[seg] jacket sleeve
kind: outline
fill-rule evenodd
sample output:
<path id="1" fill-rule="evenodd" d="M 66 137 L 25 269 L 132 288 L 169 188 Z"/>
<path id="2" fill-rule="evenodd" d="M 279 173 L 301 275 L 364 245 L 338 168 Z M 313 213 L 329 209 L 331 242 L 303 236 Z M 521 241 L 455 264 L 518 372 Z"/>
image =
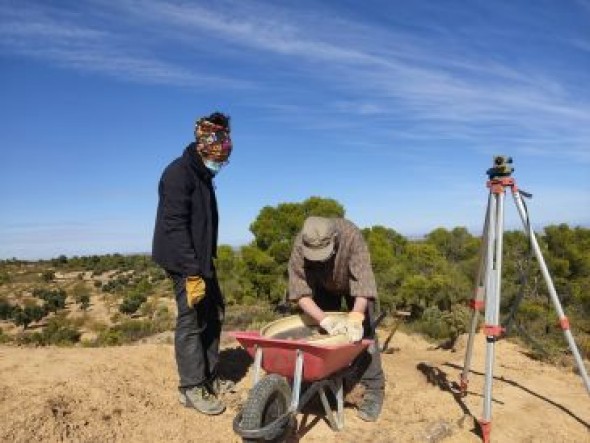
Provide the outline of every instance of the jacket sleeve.
<path id="1" fill-rule="evenodd" d="M 351 275 L 350 282 L 350 289 L 352 297 L 360 296 L 373 299 L 377 299 L 377 291 L 376 284 L 371 264 L 370 254 L 366 243 L 361 233 L 357 230 L 354 234 L 350 260 L 349 269 Z"/>
<path id="2" fill-rule="evenodd" d="M 291 300 L 297 300 L 304 296 L 312 296 L 312 290 L 309 285 L 305 275 L 303 251 L 302 253 L 300 235 L 295 240 L 288 266 L 289 281 L 288 288 L 289 293 L 288 298 Z"/>
<path id="3" fill-rule="evenodd" d="M 162 178 L 161 187 L 162 185 L 163 209 L 163 221 L 165 233 L 177 262 L 187 275 L 200 275 L 201 271 L 199 267 L 191 235 L 191 191 L 183 180 L 180 180 L 172 175 L 165 174 Z"/>

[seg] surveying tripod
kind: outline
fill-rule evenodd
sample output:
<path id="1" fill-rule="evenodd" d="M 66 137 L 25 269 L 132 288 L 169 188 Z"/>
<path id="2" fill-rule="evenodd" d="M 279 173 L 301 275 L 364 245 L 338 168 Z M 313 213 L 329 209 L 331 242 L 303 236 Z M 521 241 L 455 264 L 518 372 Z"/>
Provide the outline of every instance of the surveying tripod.
<path id="1" fill-rule="evenodd" d="M 504 200 L 506 189 L 510 189 L 520 217 L 530 240 L 531 247 L 539 264 L 552 302 L 559 319 L 559 323 L 567 341 L 587 390 L 590 394 L 590 381 L 584 363 L 571 333 L 568 319 L 565 315 L 530 222 L 521 195 L 531 196 L 519 190 L 511 175 L 513 168 L 509 165 L 513 161 L 509 157 L 495 156 L 493 167 L 487 171 L 489 194 L 481 245 L 475 295 L 470 304 L 473 311 L 463 370 L 460 379 L 461 392 L 465 396 L 467 388 L 475 334 L 479 320 L 479 311 L 485 309 L 485 320 L 483 331 L 486 337 L 486 351 L 483 416 L 479 421 L 484 442 L 490 442 L 493 374 L 496 341 L 502 336 L 504 329 L 500 324 L 500 306 L 504 211 Z"/>

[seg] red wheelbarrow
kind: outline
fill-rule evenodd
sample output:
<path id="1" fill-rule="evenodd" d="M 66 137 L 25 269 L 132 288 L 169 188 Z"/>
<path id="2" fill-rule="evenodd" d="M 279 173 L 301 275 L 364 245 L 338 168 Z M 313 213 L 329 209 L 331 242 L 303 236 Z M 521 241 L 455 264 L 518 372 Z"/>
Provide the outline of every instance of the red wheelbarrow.
<path id="1" fill-rule="evenodd" d="M 358 356 L 372 344 L 373 340 L 364 340 L 354 343 L 325 340 L 287 339 L 266 336 L 264 327 L 261 332 L 255 331 L 236 331 L 230 333 L 247 351 L 254 360 L 253 377 L 253 387 L 244 406 L 234 419 L 233 424 L 234 431 L 241 436 L 244 442 L 281 441 L 289 431 L 297 427 L 296 416 L 314 396 L 318 393 L 330 427 L 335 431 L 343 430 L 344 423 L 344 400 L 343 379 L 354 370 L 352 363 Z M 336 412 L 332 408 L 326 392 L 331 393 L 336 403 Z M 260 379 L 261 368 L 267 373 Z M 383 315 L 375 322 L 375 326 L 384 316 Z"/>

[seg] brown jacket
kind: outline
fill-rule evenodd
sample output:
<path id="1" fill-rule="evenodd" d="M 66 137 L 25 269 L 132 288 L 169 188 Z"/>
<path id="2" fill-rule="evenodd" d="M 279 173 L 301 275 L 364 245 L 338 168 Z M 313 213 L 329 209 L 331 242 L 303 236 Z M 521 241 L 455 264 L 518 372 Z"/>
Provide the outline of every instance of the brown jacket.
<path id="1" fill-rule="evenodd" d="M 310 262 L 304 259 L 302 248 L 302 236 L 300 232 L 295 240 L 288 267 L 289 277 L 289 296 L 290 300 L 296 300 L 304 296 L 312 296 L 318 290 L 339 295 L 362 296 L 368 298 L 377 298 L 377 292 L 368 249 L 361 232 L 353 223 L 342 218 L 334 219 L 338 235 L 336 256 L 326 264 Z"/>

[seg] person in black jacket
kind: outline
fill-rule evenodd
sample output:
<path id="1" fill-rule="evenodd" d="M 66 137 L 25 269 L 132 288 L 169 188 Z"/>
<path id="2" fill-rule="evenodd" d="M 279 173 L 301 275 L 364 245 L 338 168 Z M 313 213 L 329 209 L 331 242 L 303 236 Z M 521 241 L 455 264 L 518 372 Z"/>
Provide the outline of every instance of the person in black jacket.
<path id="1" fill-rule="evenodd" d="M 217 112 L 205 117 L 198 119 L 195 125 L 196 141 L 189 144 L 181 156 L 168 165 L 161 176 L 158 189 L 159 199 L 153 240 L 152 257 L 167 273 L 173 283 L 178 312 L 175 333 L 175 354 L 179 376 L 179 399 L 182 404 L 209 415 L 221 414 L 226 408 L 217 396 L 223 389 L 231 389 L 230 382 L 220 380 L 217 373 L 219 350 L 219 341 L 224 313 L 224 301 L 219 287 L 213 262 L 216 256 L 218 229 L 218 213 L 213 178 L 228 161 L 232 148 L 230 133 L 229 117 Z"/>

